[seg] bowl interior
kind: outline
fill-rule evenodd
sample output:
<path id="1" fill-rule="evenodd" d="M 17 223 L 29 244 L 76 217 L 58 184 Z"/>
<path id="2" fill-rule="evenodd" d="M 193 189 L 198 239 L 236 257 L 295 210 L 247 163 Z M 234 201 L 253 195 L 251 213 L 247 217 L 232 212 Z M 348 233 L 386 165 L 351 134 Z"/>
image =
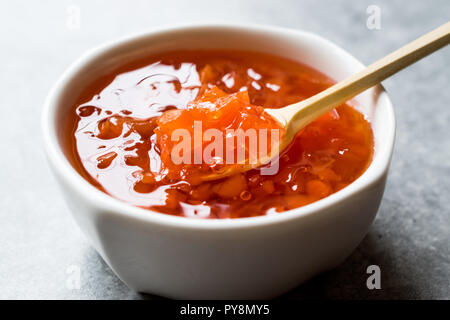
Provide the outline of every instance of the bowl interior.
<path id="1" fill-rule="evenodd" d="M 107 44 L 93 50 L 85 55 L 70 67 L 54 89 L 52 98 L 48 105 L 49 139 L 54 139 L 50 143 L 61 152 L 63 143 L 64 121 L 66 112 L 79 95 L 84 85 L 104 72 L 134 59 L 138 59 L 150 53 L 155 53 L 180 49 L 230 49 L 254 51 L 273 54 L 304 63 L 320 71 L 336 81 L 339 81 L 363 68 L 362 64 L 349 54 L 325 39 L 306 32 L 271 27 L 211 25 L 181 27 L 156 31 Z M 364 179 L 366 184 L 380 176 L 388 167 L 392 151 L 395 132 L 395 122 L 392 107 L 387 95 L 381 86 L 377 86 L 355 97 L 352 101 L 353 106 L 363 113 L 371 123 L 374 134 L 375 151 L 372 163 L 363 175 L 352 184 Z"/>

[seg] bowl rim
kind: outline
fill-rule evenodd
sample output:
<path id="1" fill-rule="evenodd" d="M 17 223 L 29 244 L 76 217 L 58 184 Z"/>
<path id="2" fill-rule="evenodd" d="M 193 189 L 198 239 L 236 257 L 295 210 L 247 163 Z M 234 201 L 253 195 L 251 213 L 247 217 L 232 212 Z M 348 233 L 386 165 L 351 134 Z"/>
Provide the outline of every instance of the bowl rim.
<path id="1" fill-rule="evenodd" d="M 209 22 L 195 22 L 167 27 L 158 27 L 110 41 L 88 50 L 71 64 L 52 87 L 44 103 L 41 119 L 44 149 L 53 170 L 92 205 L 100 208 L 102 213 L 110 215 L 114 214 L 133 219 L 143 223 L 151 223 L 166 227 L 202 230 L 212 229 L 216 230 L 245 229 L 288 222 L 311 215 L 335 205 L 341 201 L 354 195 L 376 183 L 388 170 L 393 151 L 396 127 L 395 116 L 393 106 L 382 85 L 377 85 L 380 95 L 384 94 L 388 118 L 383 120 L 389 130 L 386 141 L 387 147 L 383 148 L 384 152 L 377 155 L 376 161 L 372 161 L 362 175 L 346 187 L 324 198 L 305 206 L 286 211 L 280 214 L 231 219 L 206 219 L 175 216 L 134 206 L 116 198 L 98 189 L 82 177 L 69 162 L 58 142 L 54 116 L 57 111 L 58 98 L 70 83 L 73 76 L 83 67 L 108 51 L 121 46 L 153 36 L 181 32 L 189 32 L 208 29 L 216 29 L 222 31 L 245 31 L 263 33 L 275 33 L 307 38 L 332 48 L 341 55 L 351 59 L 356 66 L 363 68 L 363 64 L 349 53 L 332 42 L 318 35 L 307 31 L 276 26 L 247 23 Z"/>

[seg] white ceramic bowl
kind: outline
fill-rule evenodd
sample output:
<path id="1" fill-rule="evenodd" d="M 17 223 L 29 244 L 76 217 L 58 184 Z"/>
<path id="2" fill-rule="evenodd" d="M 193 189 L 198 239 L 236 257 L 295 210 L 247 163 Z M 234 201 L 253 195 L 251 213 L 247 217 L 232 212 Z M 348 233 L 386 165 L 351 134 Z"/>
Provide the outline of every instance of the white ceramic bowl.
<path id="1" fill-rule="evenodd" d="M 362 64 L 348 53 L 327 40 L 308 32 L 266 26 L 199 24 L 158 30 L 120 40 L 94 49 L 75 62 L 55 85 L 46 101 L 42 119 L 44 142 L 49 161 L 75 219 L 92 244 L 116 274 L 133 290 L 174 298 L 201 299 L 220 299 L 271 298 L 286 292 L 319 273 L 337 266 L 355 249 L 367 232 L 377 212 L 382 196 L 394 143 L 395 121 L 391 102 L 380 85 L 355 98 L 357 108 L 363 111 L 372 124 L 375 140 L 375 150 L 372 163 L 363 175 L 350 185 L 331 196 L 309 205 L 276 215 L 228 220 L 202 220 L 171 216 L 134 207 L 111 197 L 92 186 L 75 171 L 62 151 L 60 137 L 60 121 L 78 95 L 86 80 L 95 78 L 97 73 L 112 66 L 150 53 L 176 49 L 238 49 L 268 52 L 305 63 L 323 72 L 337 81 L 363 68 Z"/>

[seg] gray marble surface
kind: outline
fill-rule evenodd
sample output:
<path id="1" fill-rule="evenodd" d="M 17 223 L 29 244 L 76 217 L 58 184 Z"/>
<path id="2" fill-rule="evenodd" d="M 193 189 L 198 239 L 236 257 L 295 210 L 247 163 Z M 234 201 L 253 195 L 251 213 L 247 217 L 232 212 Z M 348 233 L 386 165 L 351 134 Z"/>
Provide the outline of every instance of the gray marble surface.
<path id="1" fill-rule="evenodd" d="M 158 298 L 134 293 L 121 282 L 89 245 L 72 219 L 50 172 L 43 153 L 40 134 L 40 115 L 44 99 L 51 86 L 68 65 L 84 51 L 100 43 L 155 26 L 208 19 L 276 25 L 313 31 L 335 42 L 367 64 L 450 19 L 450 0 L 414 1 L 294 1 L 237 0 L 219 1 L 55 1 L 49 1 L 0 1 L 0 8 L 0 148 L 0 299 L 131 299 Z M 385 194 L 378 216 L 367 236 L 353 254 L 338 268 L 315 278 L 282 297 L 292 299 L 371 299 L 375 298 L 450 299 L 450 66 L 450 48 L 446 48 L 384 82 L 396 109 L 398 128 L 396 147 Z M 366 286 L 366 268 L 373 263 L 381 267 L 381 290 L 368 290 Z M 373 4 L 381 8 L 381 30 L 369 30 L 366 25 L 367 7 Z M 69 266 L 79 266 L 81 274 L 81 289 L 68 289 L 67 282 Z M 69 18 L 80 9 L 80 28 Z"/>

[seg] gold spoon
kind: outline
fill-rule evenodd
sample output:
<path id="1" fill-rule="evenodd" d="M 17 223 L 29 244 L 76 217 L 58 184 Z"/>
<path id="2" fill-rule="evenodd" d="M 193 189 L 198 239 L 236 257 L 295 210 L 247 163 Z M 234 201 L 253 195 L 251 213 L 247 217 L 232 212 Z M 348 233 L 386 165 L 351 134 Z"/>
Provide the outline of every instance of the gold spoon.
<path id="1" fill-rule="evenodd" d="M 277 157 L 292 141 L 298 132 L 311 122 L 360 93 L 377 84 L 406 67 L 445 46 L 450 43 L 450 21 L 436 29 L 415 40 L 372 64 L 361 71 L 319 93 L 303 101 L 278 109 L 274 109 L 266 108 L 264 111 L 278 121 L 285 130 L 285 134 L 282 136 L 277 148 L 272 148 L 269 154 L 258 159 L 253 164 L 239 163 L 233 165 L 225 166 L 223 170 L 202 176 L 202 181 L 214 180 L 226 177 L 239 172 L 244 172 L 267 164 L 273 159 Z"/>

